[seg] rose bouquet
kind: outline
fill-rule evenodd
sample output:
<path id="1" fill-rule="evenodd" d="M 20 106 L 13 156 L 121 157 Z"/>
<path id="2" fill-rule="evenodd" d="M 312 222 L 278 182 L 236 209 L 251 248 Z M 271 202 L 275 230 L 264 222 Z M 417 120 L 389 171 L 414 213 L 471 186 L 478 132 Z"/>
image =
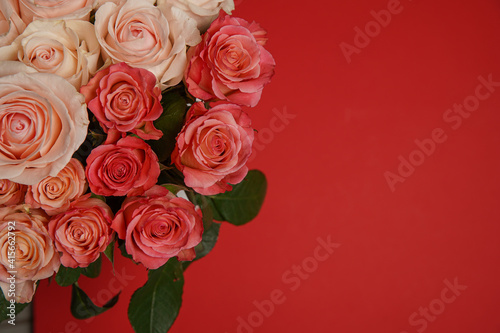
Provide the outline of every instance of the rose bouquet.
<path id="1" fill-rule="evenodd" d="M 257 170 L 249 171 L 246 165 L 252 150 L 254 130 L 244 108 L 257 106 L 264 88 L 274 73 L 275 61 L 265 48 L 267 33 L 258 25 L 230 15 L 235 6 L 232 0 L 2 0 L 0 4 L 0 271 L 0 320 L 11 319 L 31 301 L 40 279 L 54 279 L 60 286 L 72 288 L 71 311 L 76 318 L 84 319 L 106 311 L 118 301 L 118 294 L 102 307 L 96 306 L 78 285 L 79 276 L 97 277 L 104 256 L 112 262 L 118 253 L 148 268 L 148 281 L 131 297 L 128 314 L 131 324 L 137 332 L 168 330 L 176 318 L 182 301 L 183 273 L 190 263 L 207 255 L 216 243 L 221 221 L 241 226 L 256 217 L 263 202 L 267 186 L 265 176 Z"/>

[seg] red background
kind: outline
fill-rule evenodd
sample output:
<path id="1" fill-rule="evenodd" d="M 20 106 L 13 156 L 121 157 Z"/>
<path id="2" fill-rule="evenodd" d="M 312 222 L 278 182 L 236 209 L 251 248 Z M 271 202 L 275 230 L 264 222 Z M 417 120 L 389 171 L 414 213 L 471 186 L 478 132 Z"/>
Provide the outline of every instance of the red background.
<path id="1" fill-rule="evenodd" d="M 295 115 L 282 130 L 259 139 L 262 146 L 250 166 L 265 171 L 269 182 L 268 197 L 257 220 L 242 227 L 223 225 L 217 246 L 209 256 L 189 268 L 186 273 L 183 306 L 171 332 L 241 333 L 302 332 L 394 332 L 412 332 L 500 333 L 500 213 L 498 202 L 500 195 L 500 87 L 479 103 L 479 107 L 455 130 L 442 118 L 450 107 L 471 100 L 481 76 L 500 83 L 500 2 L 496 0 L 458 1 L 401 0 L 399 14 L 392 15 L 391 22 L 372 34 L 368 45 L 353 53 L 348 64 L 339 45 L 343 42 L 354 45 L 355 26 L 362 28 L 375 18 L 369 13 L 387 8 L 388 0 L 292 2 L 255 0 L 240 0 L 234 15 L 258 22 L 269 31 L 268 47 L 278 63 L 273 81 L 265 90 L 260 104 L 249 112 L 256 128 L 268 134 L 276 110 Z M 69 313 L 70 289 L 42 282 L 35 300 L 35 333 L 132 332 L 126 316 L 128 301 L 133 291 L 144 283 L 145 271 L 125 263 L 125 273 L 136 277 L 109 287 L 106 277 L 80 283 L 94 296 L 106 297 L 115 286 L 124 287 L 118 306 L 89 322 L 73 319 Z M 393 193 L 383 175 L 387 171 L 397 174 L 400 154 L 406 159 L 418 148 L 414 140 L 428 139 L 435 128 L 442 128 L 447 138 L 402 182 L 397 182 Z M 271 292 L 278 289 L 284 294 L 270 316 L 258 315 L 254 301 L 269 301 Z M 341 245 L 323 262 L 312 259 L 320 237 L 325 238 Z M 443 282 L 456 280 L 463 288 L 454 295 Z M 299 275 L 289 270 L 304 263 L 310 272 Z M 240 316 L 248 324 L 249 317 L 255 327 L 238 330 Z M 432 306 L 428 320 L 418 312 Z"/>

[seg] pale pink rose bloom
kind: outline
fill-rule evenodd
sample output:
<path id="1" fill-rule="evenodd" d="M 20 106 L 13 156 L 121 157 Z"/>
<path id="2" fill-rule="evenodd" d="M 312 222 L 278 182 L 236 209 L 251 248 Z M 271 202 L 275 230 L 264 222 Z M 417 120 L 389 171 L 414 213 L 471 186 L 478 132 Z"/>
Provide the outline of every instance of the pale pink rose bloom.
<path id="1" fill-rule="evenodd" d="M 110 2 L 106 3 L 100 7 L 96 13 L 95 27 L 98 40 L 102 47 L 103 57 L 109 63 L 115 63 L 124 62 L 133 67 L 143 68 L 152 72 L 159 81 L 161 90 L 176 85 L 181 81 L 187 63 L 186 52 L 186 46 L 196 45 L 201 39 L 200 34 L 196 26 L 196 22 L 183 12 L 176 8 L 169 9 L 164 6 L 156 6 L 144 0 L 129 0 L 118 4 Z"/>
<path id="2" fill-rule="evenodd" d="M 59 256 L 49 235 L 46 226 L 48 222 L 48 217 L 42 210 L 31 208 L 27 205 L 0 207 L 0 286 L 6 298 L 9 299 L 8 294 L 10 283 L 8 279 L 12 276 L 8 271 L 16 271 L 15 278 L 15 300 L 19 303 L 27 303 L 31 301 L 36 289 L 36 281 L 43 279 L 48 278 L 58 271 L 60 265 Z M 9 262 L 9 246 L 15 237 L 15 259 Z M 14 230 L 9 230 L 9 226 L 14 227 Z"/>
<path id="3" fill-rule="evenodd" d="M 218 17 L 220 10 L 222 10 L 229 14 L 235 9 L 233 0 L 158 0 L 158 4 L 165 4 L 169 7 L 177 7 L 187 14 L 197 22 L 197 27 L 201 32 L 205 32 L 213 21 Z"/>
<path id="4" fill-rule="evenodd" d="M 26 25 L 21 19 L 19 15 L 19 9 L 17 0 L 2 0 L 0 3 L 0 47 L 2 46 L 9 45 L 18 35 L 24 31 Z"/>
<path id="5" fill-rule="evenodd" d="M 37 184 L 28 187 L 25 202 L 35 208 L 41 208 L 50 216 L 65 212 L 69 207 L 71 202 L 77 199 L 83 195 L 87 189 L 87 184 L 85 178 L 85 171 L 83 165 L 77 160 L 72 158 L 68 164 L 54 177 L 49 176 L 45 178 Z"/>
<path id="6" fill-rule="evenodd" d="M 60 76 L 52 74 L 38 73 L 28 73 L 34 70 L 18 62 L 0 62 L 0 131 L 2 135 L 0 139 L 0 174 L 2 178 L 26 185 L 34 185 L 48 176 L 56 176 L 67 164 L 74 153 L 85 140 L 89 121 L 84 96 L 77 92 L 73 86 Z"/>
<path id="7" fill-rule="evenodd" d="M 156 185 L 139 197 L 129 197 L 124 201 L 120 210 L 116 215 L 111 226 L 117 233 L 120 239 L 125 239 L 126 250 L 133 258 L 137 262 L 141 263 L 149 269 L 156 269 L 165 264 L 170 258 L 175 257 L 183 261 L 193 260 L 196 255 L 194 247 L 201 242 L 203 230 L 203 224 L 201 216 L 201 211 L 196 209 L 192 203 L 185 199 L 177 197 L 161 186 Z"/>
<path id="8" fill-rule="evenodd" d="M 24 200 L 27 189 L 26 185 L 19 184 L 5 179 L 1 179 L 0 182 L 0 205 L 8 206 L 13 205 L 21 204 Z"/>
<path id="9" fill-rule="evenodd" d="M 267 39 L 267 32 L 254 22 L 250 23 L 242 19 L 229 16 L 222 11 L 219 18 L 213 22 L 209 29 L 203 36 L 203 41 L 195 47 L 189 49 L 188 54 L 190 61 L 185 74 L 185 81 L 189 92 L 194 96 L 205 101 L 223 100 L 246 106 L 253 107 L 259 102 L 264 86 L 269 83 L 274 74 L 275 62 L 271 54 L 263 47 Z"/>
<path id="10" fill-rule="evenodd" d="M 112 241 L 112 237 L 113 231 L 110 227 L 113 217 L 113 213 L 107 204 L 102 200 L 95 198 L 91 198 L 90 193 L 73 202 L 68 210 L 58 215 L 52 217 L 49 223 L 48 229 L 58 251 L 62 252 L 61 261 L 62 265 L 73 268 L 80 267 L 86 267 L 91 263 L 98 259 L 100 255 Z"/>
<path id="11" fill-rule="evenodd" d="M 254 138 L 254 132 L 251 126 L 251 120 L 239 105 L 219 103 L 207 111 L 202 102 L 194 104 L 188 113 L 186 124 L 177 138 L 177 144 L 171 156 L 172 161 L 185 177 L 185 184 L 201 194 L 206 195 L 215 195 L 232 189 L 231 184 L 236 184 L 242 181 L 248 172 L 246 163 L 252 151 L 252 145 Z"/>
<path id="12" fill-rule="evenodd" d="M 17 60 L 33 68 L 39 72 L 56 74 L 66 79 L 77 89 L 88 82 L 102 64 L 100 58 L 100 46 L 96 38 L 93 25 L 88 22 L 75 20 L 65 21 L 42 21 L 38 20 L 29 24 L 24 31 L 10 45 L 0 48 L 0 61 L 11 60 Z"/>
<path id="13" fill-rule="evenodd" d="M 35 20 L 40 18 L 47 19 L 67 19 L 88 20 L 90 16 L 90 13 L 96 4 L 96 0 L 18 0 L 19 4 L 20 14 L 23 21 L 28 24 Z"/>

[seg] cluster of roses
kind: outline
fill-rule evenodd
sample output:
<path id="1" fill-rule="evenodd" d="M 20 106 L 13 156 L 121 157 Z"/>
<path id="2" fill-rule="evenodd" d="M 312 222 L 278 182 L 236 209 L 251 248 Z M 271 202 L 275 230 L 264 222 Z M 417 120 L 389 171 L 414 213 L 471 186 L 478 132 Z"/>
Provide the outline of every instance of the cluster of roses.
<path id="1" fill-rule="evenodd" d="M 117 235 L 125 241 L 127 252 L 136 260 L 152 270 L 161 266 L 169 259 L 192 260 L 195 256 L 194 248 L 202 239 L 203 225 L 199 209 L 189 201 L 175 196 L 164 187 L 157 185 L 160 169 L 158 158 L 146 141 L 160 139 L 163 134 L 153 123 L 163 114 L 162 93 L 182 82 L 192 96 L 199 100 L 188 110 L 182 131 L 178 133 L 171 161 L 183 175 L 185 185 L 204 196 L 226 192 L 245 177 L 254 136 L 250 119 L 241 106 L 253 107 L 258 103 L 264 86 L 270 81 L 275 65 L 272 55 L 264 48 L 267 33 L 257 24 L 227 15 L 235 8 L 232 0 L 1 0 L 0 5 L 0 179 L 0 285 L 7 296 L 9 271 L 16 271 L 16 302 L 31 302 L 38 280 L 50 277 L 63 265 L 67 267 L 86 267 L 97 259 Z M 90 123 L 88 108 L 106 135 L 106 141 L 93 149 L 83 164 L 72 156 L 87 138 Z M 126 196 L 116 215 L 99 196 Z M 16 247 L 15 260 L 11 261 L 7 244 L 15 238 Z M 9 232 L 6 224 L 15 221 L 15 232 Z"/>

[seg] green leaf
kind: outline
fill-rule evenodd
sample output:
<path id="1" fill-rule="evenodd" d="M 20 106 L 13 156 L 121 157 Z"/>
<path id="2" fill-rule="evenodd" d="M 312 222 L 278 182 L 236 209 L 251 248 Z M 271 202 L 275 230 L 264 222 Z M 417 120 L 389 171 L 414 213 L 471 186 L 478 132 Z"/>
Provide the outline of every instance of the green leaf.
<path id="1" fill-rule="evenodd" d="M 56 275 L 55 279 L 58 285 L 64 287 L 74 284 L 78 279 L 79 278 L 82 271 L 83 270 L 79 267 L 75 268 L 66 267 L 62 265 L 60 265 L 59 269 Z"/>
<path id="2" fill-rule="evenodd" d="M 241 183 L 234 185 L 232 190 L 218 195 L 207 197 L 212 207 L 214 219 L 220 221 L 226 221 L 235 225 L 242 225 L 251 221 L 257 216 L 263 204 L 267 189 L 267 183 L 265 175 L 260 170 L 250 170 L 245 178 Z"/>
<path id="3" fill-rule="evenodd" d="M 100 255 L 99 258 L 97 260 L 90 264 L 86 267 L 82 269 L 82 274 L 90 278 L 97 278 L 99 275 L 101 271 L 102 260 Z"/>
<path id="4" fill-rule="evenodd" d="M 109 259 L 113 266 L 113 270 L 114 268 L 114 256 L 115 240 L 114 240 L 110 242 L 110 243 L 107 247 L 104 252 L 105 256 Z"/>
<path id="5" fill-rule="evenodd" d="M 176 258 L 171 258 L 165 265 L 155 270 L 150 270 L 148 276 L 148 280 L 144 286 L 135 291 L 131 298 L 128 310 L 128 315 L 130 322 L 136 333 L 163 333 L 167 332 L 174 322 L 179 312 L 182 302 L 182 297 L 184 281 L 182 267 Z"/>
<path id="6" fill-rule="evenodd" d="M 120 292 L 116 295 L 102 307 L 96 306 L 83 290 L 79 288 L 77 284 L 73 284 L 71 304 L 71 312 L 74 317 L 78 319 L 86 319 L 100 314 L 108 310 L 114 306 L 117 302 L 119 298 Z"/>
<path id="7" fill-rule="evenodd" d="M 147 142 L 152 148 L 158 157 L 160 162 L 167 160 L 170 156 L 174 148 L 176 141 L 176 137 L 181 130 L 184 124 L 184 119 L 188 108 L 186 100 L 178 90 L 174 90 L 163 94 L 161 103 L 164 110 L 162 114 L 154 123 L 155 127 L 163 132 L 163 136 L 158 140 L 149 140 Z"/>
<path id="8" fill-rule="evenodd" d="M 181 185 L 173 184 L 162 184 L 161 186 L 165 187 L 167 189 L 175 195 L 180 191 L 188 191 L 190 190 L 186 187 Z"/>
<path id="9" fill-rule="evenodd" d="M 221 223 L 213 222 L 210 228 L 204 230 L 202 240 L 195 248 L 196 256 L 193 261 L 186 261 L 182 262 L 183 268 L 186 269 L 191 263 L 204 257 L 209 254 L 210 251 L 214 248 L 217 241 Z"/>
<path id="10" fill-rule="evenodd" d="M 15 319 L 30 303 L 12 303 L 8 300 L 5 297 L 2 291 L 0 289 L 0 322 L 7 320 Z M 11 308 L 15 308 L 15 315 L 14 313 L 10 313 Z"/>
<path id="11" fill-rule="evenodd" d="M 128 251 L 127 253 L 126 248 L 125 241 L 121 240 L 119 240 L 119 244 L 118 248 L 120 249 L 122 256 L 130 259 L 133 260 L 133 259 L 132 255 L 128 254 Z"/>

